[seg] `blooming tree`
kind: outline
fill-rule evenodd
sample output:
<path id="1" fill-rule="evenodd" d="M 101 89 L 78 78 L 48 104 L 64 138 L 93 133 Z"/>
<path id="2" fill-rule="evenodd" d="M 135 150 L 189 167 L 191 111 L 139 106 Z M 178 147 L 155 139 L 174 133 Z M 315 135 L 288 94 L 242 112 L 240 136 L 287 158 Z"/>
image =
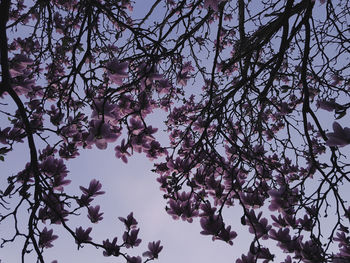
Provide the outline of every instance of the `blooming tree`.
<path id="1" fill-rule="evenodd" d="M 126 228 L 122 237 L 97 241 L 93 238 L 93 227 L 71 226 L 69 219 L 77 214 L 86 215 L 92 223 L 103 222 L 103 212 L 92 202 L 105 192 L 98 178 L 71 194 L 65 188 L 71 181 L 65 162 L 78 157 L 81 150 L 95 148 L 102 150 L 113 144 L 116 157 L 127 163 L 130 156 L 136 152 L 145 154 L 155 165 L 154 170 L 168 203 L 166 210 L 173 218 L 191 222 L 198 217 L 202 229 L 201 234 L 235 245 L 237 225 L 241 224 L 252 236 L 251 246 L 235 263 L 269 262 L 275 259 L 269 241 L 286 254 L 285 262 L 348 262 L 350 258 L 349 226 L 350 210 L 344 190 L 349 186 L 349 164 L 343 151 L 350 142 L 350 129 L 334 121 L 332 133 L 322 119 L 327 112 L 334 112 L 334 119 L 343 119 L 349 106 L 349 37 L 350 1 L 330 1 L 294 0 L 274 1 L 214 0 L 148 1 L 150 8 L 141 15 L 132 11 L 138 4 L 129 0 L 56 0 L 48 1 L 0 0 L 1 112 L 8 120 L 0 124 L 0 159 L 6 162 L 6 153 L 13 151 L 17 143 L 27 143 L 31 159 L 17 174 L 10 176 L 0 195 L 0 222 L 15 221 L 15 236 L 2 239 L 2 245 L 23 238 L 22 263 L 29 252 L 36 253 L 39 262 L 44 262 L 44 250 L 53 247 L 58 236 L 49 224 L 60 224 L 72 237 L 78 247 L 89 244 L 103 249 L 103 256 L 123 257 L 126 262 L 142 262 L 141 256 L 130 256 L 126 250 L 140 245 L 139 230 L 132 213 L 126 218 L 120 218 Z M 169 136 L 168 144 L 157 140 L 157 129 L 150 124 L 146 117 L 160 109 L 168 113 L 165 122 Z M 145 262 L 158 258 L 163 246 L 158 241 L 148 243 L 148 250 L 142 254 Z M 235 205 L 242 213 L 233 219 L 225 217 L 225 212 Z M 326 216 L 333 216 L 332 225 L 325 228 Z M 20 209 L 30 211 L 26 219 L 19 216 Z M 16 223 L 25 219 L 27 228 L 23 230 Z"/>

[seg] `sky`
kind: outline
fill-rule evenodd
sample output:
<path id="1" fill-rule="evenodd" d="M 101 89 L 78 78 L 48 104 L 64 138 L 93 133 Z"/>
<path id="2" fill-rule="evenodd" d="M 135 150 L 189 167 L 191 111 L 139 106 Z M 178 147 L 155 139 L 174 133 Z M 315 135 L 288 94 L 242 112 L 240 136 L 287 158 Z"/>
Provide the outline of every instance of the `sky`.
<path id="1" fill-rule="evenodd" d="M 91 234 L 93 240 L 100 243 L 107 238 L 112 239 L 118 235 L 120 243 L 124 227 L 117 217 L 126 217 L 130 212 L 134 212 L 134 216 L 139 222 L 140 232 L 139 236 L 143 241 L 139 247 L 127 250 L 128 254 L 133 256 L 140 255 L 147 250 L 147 242 L 160 240 L 164 248 L 156 262 L 162 263 L 189 262 L 198 262 L 207 263 L 215 261 L 225 263 L 231 262 L 242 254 L 247 252 L 247 246 L 231 246 L 221 241 L 212 242 L 211 237 L 200 235 L 201 228 L 197 219 L 192 224 L 178 220 L 173 220 L 165 211 L 166 200 L 162 198 L 164 193 L 159 189 L 159 184 L 156 180 L 156 175 L 151 172 L 153 165 L 143 154 L 136 154 L 130 158 L 127 165 L 115 157 L 114 145 L 109 145 L 108 150 L 99 150 L 95 147 L 91 150 L 80 150 L 80 156 L 66 163 L 69 171 L 69 179 L 73 182 L 64 189 L 70 193 L 75 194 L 80 193 L 79 186 L 87 186 L 92 179 L 97 178 L 102 184 L 105 194 L 95 199 L 93 205 L 100 205 L 105 219 L 94 225 Z M 47 224 L 48 229 L 52 228 L 59 238 L 53 242 L 54 247 L 45 250 L 44 256 L 47 262 L 57 259 L 59 263 L 80 262 L 99 262 L 103 263 L 116 262 L 124 262 L 123 258 L 104 257 L 101 250 L 87 245 L 78 250 L 73 238 L 63 231 L 61 227 Z M 29 160 L 29 153 L 26 142 L 16 145 L 14 150 L 6 155 L 5 162 L 0 162 L 0 185 L 4 187 L 7 176 L 17 174 Z M 13 263 L 20 262 L 23 239 L 19 238 L 15 242 L 6 244 L 6 246 L 0 249 L 0 257 L 1 263 Z M 85 229 L 91 225 L 85 213 L 75 218 L 70 216 L 68 224 L 73 228 L 81 226 Z M 13 226 L 7 220 L 6 224 L 0 224 L 0 238 L 7 238 L 13 234 Z M 145 9 L 143 5 L 146 1 L 153 4 L 154 0 L 146 0 L 141 6 L 137 0 L 133 12 L 136 17 L 144 15 Z M 163 125 L 159 120 L 164 120 L 164 116 L 158 113 L 151 117 L 155 126 L 159 127 Z M 0 114 L 0 127 L 4 129 L 8 124 L 6 116 Z M 19 218 L 24 225 L 29 217 L 26 211 L 21 211 Z M 34 252 L 32 257 L 27 257 L 27 262 L 35 262 Z M 238 233 L 242 230 L 234 229 Z"/>
<path id="2" fill-rule="evenodd" d="M 212 241 L 210 237 L 199 234 L 201 230 L 198 220 L 194 220 L 192 224 L 178 220 L 174 220 L 166 213 L 165 208 L 166 203 L 159 188 L 159 184 L 156 180 L 156 175 L 151 172 L 153 164 L 141 154 L 136 154 L 130 158 L 127 165 L 114 156 L 113 144 L 105 150 L 96 149 L 81 151 L 78 157 L 66 163 L 69 171 L 69 178 L 72 182 L 66 189 L 68 193 L 79 193 L 79 185 L 87 186 L 93 178 L 100 180 L 105 194 L 96 198 L 92 205 L 101 205 L 101 210 L 104 214 L 104 220 L 94 225 L 91 235 L 95 241 L 101 242 L 107 238 L 112 239 L 116 236 L 121 238 L 124 228 L 118 217 L 126 217 L 130 212 L 134 212 L 134 216 L 139 222 L 140 232 L 139 236 L 143 241 L 138 248 L 127 250 L 131 256 L 140 255 L 147 250 L 147 242 L 160 240 L 164 248 L 156 262 L 163 263 L 193 262 L 210 263 L 214 262 L 231 263 L 248 251 L 252 236 L 248 233 L 247 229 L 239 224 L 241 214 L 239 209 L 230 209 L 227 223 L 231 223 L 238 236 L 234 241 L 235 245 L 231 246 L 221 241 Z M 54 247 L 46 250 L 44 255 L 48 263 L 57 258 L 59 263 L 81 262 L 92 263 L 97 262 L 101 263 L 124 262 L 123 258 L 104 257 L 101 250 L 87 245 L 78 250 L 73 239 L 61 229 L 48 224 L 47 228 L 53 228 L 55 233 L 59 235 L 59 239 L 53 242 Z M 25 144 L 21 144 L 6 156 L 6 162 L 0 162 L 1 180 L 21 169 L 28 160 L 29 154 Z M 8 244 L 0 250 L 1 263 L 13 263 L 20 262 L 20 253 L 23 243 L 23 239 L 18 242 Z M 70 217 L 69 224 L 73 228 L 81 226 L 85 228 L 93 225 L 87 219 L 86 214 L 77 217 Z M 0 224 L 1 237 L 5 237 L 11 228 L 6 224 Z M 330 114 L 325 113 L 321 121 L 327 123 L 332 118 Z M 27 215 L 23 212 L 20 220 L 27 221 Z M 339 123 L 346 124 L 349 119 L 344 119 Z M 0 128 L 4 122 L 4 119 L 0 119 Z M 35 262 L 34 260 L 29 257 L 27 262 Z M 282 259 L 281 254 L 276 254 L 277 258 Z M 275 243 L 271 243 L 272 250 Z M 154 121 L 158 116 L 154 116 Z"/>
<path id="3" fill-rule="evenodd" d="M 147 250 L 147 242 L 160 240 L 164 248 L 156 262 L 163 263 L 176 263 L 180 262 L 189 263 L 195 262 L 208 263 L 216 262 L 225 263 L 233 262 L 249 249 L 249 245 L 252 237 L 240 224 L 240 208 L 230 210 L 226 217 L 231 219 L 227 223 L 233 225 L 233 230 L 238 233 L 238 237 L 234 241 L 234 247 L 220 241 L 212 241 L 210 237 L 198 234 L 201 230 L 197 219 L 192 224 L 178 220 L 173 220 L 165 211 L 166 200 L 162 198 L 163 192 L 159 190 L 159 185 L 156 181 L 156 175 L 151 172 L 153 164 L 141 154 L 136 154 L 130 158 L 127 165 L 114 157 L 114 145 L 109 145 L 108 150 L 99 150 L 95 147 L 91 150 L 83 150 L 78 157 L 66 163 L 69 171 L 69 178 L 73 182 L 65 189 L 71 193 L 79 193 L 79 185 L 87 186 L 92 179 L 96 178 L 100 181 L 106 194 L 96 198 L 93 205 L 99 204 L 104 215 L 104 220 L 94 226 L 90 236 L 97 242 L 101 242 L 107 238 L 112 239 L 117 236 L 121 239 L 124 228 L 118 217 L 126 217 L 130 212 L 134 212 L 134 216 L 138 220 L 140 229 L 140 237 L 143 241 L 138 248 L 126 250 L 133 256 L 140 255 Z M 58 227 L 48 225 L 60 238 L 53 242 L 54 247 L 46 250 L 44 255 L 48 263 L 57 258 L 59 263 L 82 262 L 91 263 L 98 262 L 103 263 L 124 262 L 123 258 L 104 257 L 101 250 L 87 245 L 78 250 L 73 239 Z M 30 158 L 26 143 L 16 146 L 15 150 L 6 155 L 6 161 L 0 163 L 0 182 L 2 187 L 7 176 L 16 174 Z M 1 263 L 13 263 L 20 262 L 20 252 L 24 241 L 19 238 L 18 242 L 11 243 L 0 249 L 0 257 Z M 80 226 L 84 228 L 92 226 L 83 212 L 79 217 L 70 217 L 69 224 L 73 229 Z M 13 228 L 6 224 L 0 224 L 0 238 L 10 234 Z M 321 121 L 330 128 L 332 120 L 331 114 L 325 113 Z M 161 120 L 165 117 L 156 114 L 151 121 L 157 126 L 162 126 Z M 6 121 L 3 115 L 0 115 L 0 127 L 3 128 Z M 27 219 L 26 212 L 22 211 L 21 218 L 25 223 Z M 344 125 L 350 120 L 345 118 L 339 122 Z M 135 12 L 141 12 L 140 7 L 136 7 Z M 34 262 L 34 260 L 29 257 L 27 262 Z"/>
<path id="4" fill-rule="evenodd" d="M 125 226 L 117 219 L 119 216 L 126 217 L 132 210 L 139 223 L 140 231 L 139 237 L 143 240 L 138 249 L 129 249 L 130 255 L 140 255 L 147 250 L 147 242 L 160 240 L 164 248 L 156 262 L 163 263 L 188 262 L 231 262 L 239 255 L 246 252 L 247 246 L 231 246 L 221 241 L 212 241 L 210 237 L 198 234 L 201 230 L 197 219 L 192 224 L 178 220 L 173 220 L 165 211 L 165 201 L 162 196 L 155 174 L 151 173 L 152 164 L 148 159 L 139 154 L 130 158 L 127 165 L 114 157 L 113 145 L 110 145 L 106 151 L 97 149 L 82 151 L 79 157 L 68 162 L 69 177 L 72 181 L 71 185 L 67 186 L 66 190 L 72 193 L 77 192 L 79 185 L 87 186 L 92 178 L 97 178 L 102 184 L 105 194 L 96 198 L 93 205 L 101 204 L 101 210 L 104 214 L 104 220 L 94 225 L 91 234 L 94 240 L 100 242 L 107 238 L 111 239 L 115 236 L 121 237 Z M 55 226 L 47 225 L 49 229 L 53 227 L 55 234 L 59 234 L 59 239 L 53 242 L 54 247 L 46 250 L 44 255 L 48 263 L 57 258 L 59 263 L 78 262 L 99 262 L 103 263 L 116 262 L 123 262 L 122 258 L 104 257 L 101 249 L 98 250 L 88 245 L 78 251 L 73 239 L 60 230 L 55 231 Z M 1 173 L 2 177 L 15 173 L 26 162 L 29 155 L 24 144 L 6 156 L 6 162 L 0 164 Z M 1 263 L 11 263 L 20 262 L 22 241 L 6 245 L 0 251 Z M 85 228 L 91 226 L 85 214 L 76 218 L 72 217 L 68 222 L 70 226 L 77 227 L 81 225 Z M 1 238 L 9 230 L 8 225 L 0 224 Z M 27 216 L 23 212 L 21 220 L 26 220 Z"/>

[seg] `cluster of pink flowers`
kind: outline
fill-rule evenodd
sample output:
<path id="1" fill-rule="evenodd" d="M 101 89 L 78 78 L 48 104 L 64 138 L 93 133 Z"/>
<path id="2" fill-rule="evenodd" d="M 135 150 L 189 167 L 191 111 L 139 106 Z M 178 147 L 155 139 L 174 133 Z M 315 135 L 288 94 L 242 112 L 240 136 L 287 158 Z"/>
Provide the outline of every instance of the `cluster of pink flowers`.
<path id="1" fill-rule="evenodd" d="M 350 259 L 349 230 L 344 221 L 349 220 L 350 211 L 341 189 L 348 181 L 348 167 L 340 148 L 350 144 L 350 129 L 334 121 L 332 131 L 327 131 L 317 110 L 333 111 L 337 120 L 343 118 L 350 106 L 345 100 L 349 94 L 348 66 L 340 58 L 347 50 L 345 30 L 341 30 L 347 18 L 345 4 L 333 5 L 330 0 L 323 6 L 327 11 L 326 22 L 315 21 L 311 11 L 327 1 L 290 1 L 278 11 L 273 1 L 260 1 L 256 7 L 254 1 L 209 0 L 197 1 L 164 1 L 164 16 L 157 14 L 161 1 L 152 7 L 144 19 L 137 20 L 131 15 L 133 1 L 128 0 L 87 2 L 74 0 L 39 1 L 32 7 L 29 0 L 0 2 L 1 61 L 0 114 L 6 117 L 0 131 L 0 162 L 20 143 L 28 140 L 30 159 L 18 173 L 8 177 L 8 185 L 0 192 L 1 224 L 11 219 L 20 222 L 19 211 L 26 205 L 29 213 L 26 233 L 17 229 L 14 238 L 3 238 L 1 246 L 25 236 L 24 252 L 35 251 L 39 262 L 44 262 L 43 250 L 52 247 L 58 237 L 46 224 L 58 224 L 68 231 L 79 247 L 89 244 L 103 250 L 103 255 L 121 257 L 129 263 L 147 262 L 157 258 L 162 250 L 160 241 L 148 243 L 148 249 L 140 256 L 131 256 L 124 251 L 141 245 L 140 230 L 132 212 L 120 220 L 126 227 L 121 237 L 106 238 L 100 244 L 94 240 L 92 226 L 103 221 L 105 208 L 93 202 L 104 193 L 100 180 L 92 179 L 87 187 L 80 186 L 80 194 L 68 194 L 67 187 L 72 182 L 65 162 L 78 156 L 81 150 L 96 148 L 102 151 L 112 146 L 116 157 L 126 163 L 134 153 L 143 153 L 150 161 L 159 160 L 154 169 L 167 202 L 166 211 L 173 218 L 192 223 L 196 217 L 202 229 L 201 234 L 232 245 L 238 234 L 227 222 L 225 210 L 239 205 L 241 209 L 240 222 L 253 239 L 248 253 L 237 259 L 236 263 L 271 262 L 275 257 L 265 245 L 266 240 L 272 240 L 284 253 L 290 253 L 283 262 L 290 263 L 294 260 L 307 263 L 322 262 L 345 263 Z M 159 109 L 168 114 L 164 120 L 170 141 L 164 144 L 157 138 L 159 128 L 150 123 L 149 116 Z M 335 223 L 329 237 L 324 236 L 322 216 L 328 216 L 331 203 L 337 211 Z M 90 221 L 89 226 L 69 226 L 71 216 L 85 214 Z M 274 42 L 279 36 L 282 40 L 277 54 Z M 306 59 L 308 47 L 298 48 L 301 41 L 310 47 L 310 55 Z M 22 36 L 12 35 L 24 28 L 29 31 Z M 330 252 L 331 242 L 338 244 L 338 251 Z M 252 17 L 250 7 L 262 9 Z M 314 61 L 328 61 L 317 68 Z M 301 37 L 311 34 L 309 43 Z M 312 30 L 307 27 L 312 19 Z M 334 50 L 334 55 L 328 55 L 329 50 Z M 294 20 L 293 28 L 287 25 Z"/>

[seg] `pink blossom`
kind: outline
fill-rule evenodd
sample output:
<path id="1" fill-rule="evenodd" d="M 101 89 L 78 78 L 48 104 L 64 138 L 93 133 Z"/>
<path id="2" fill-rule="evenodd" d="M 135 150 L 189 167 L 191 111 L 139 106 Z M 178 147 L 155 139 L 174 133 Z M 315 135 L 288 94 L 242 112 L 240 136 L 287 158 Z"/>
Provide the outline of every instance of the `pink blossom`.
<path id="1" fill-rule="evenodd" d="M 160 253 L 163 248 L 163 246 L 160 246 L 160 240 L 156 242 L 149 242 L 148 247 L 148 251 L 144 252 L 142 255 L 146 257 L 153 258 L 158 258 L 158 254 Z"/>
<path id="2" fill-rule="evenodd" d="M 47 230 L 47 228 L 45 227 L 40 234 L 39 239 L 39 246 L 45 248 L 50 248 L 54 246 L 50 243 L 52 242 L 58 238 L 58 236 L 57 235 L 53 235 L 53 230 Z"/>
<path id="3" fill-rule="evenodd" d="M 108 143 L 115 142 L 118 138 L 120 135 L 120 131 L 116 128 L 108 123 L 104 122 L 101 120 L 92 120 L 90 123 L 89 135 L 86 140 L 86 141 L 88 145 L 95 144 L 98 149 L 106 149 L 108 144 Z"/>
<path id="4" fill-rule="evenodd" d="M 137 228 L 136 227 L 138 223 L 134 217 L 133 216 L 133 212 L 132 212 L 126 217 L 128 218 L 119 217 L 118 219 L 122 222 L 123 222 L 127 229 L 133 228 Z"/>
<path id="5" fill-rule="evenodd" d="M 53 176 L 62 175 L 63 177 L 67 176 L 68 171 L 65 164 L 64 164 L 62 159 L 57 159 L 52 156 L 50 156 L 44 160 L 40 165 L 42 172 L 49 176 Z"/>
<path id="6" fill-rule="evenodd" d="M 330 99 L 332 100 L 318 100 L 316 104 L 317 107 L 331 112 L 331 111 L 340 109 L 341 107 L 342 106 L 335 102 L 335 99 Z"/>
<path id="7" fill-rule="evenodd" d="M 280 262 L 283 263 L 292 263 L 292 260 L 290 255 L 288 255 L 285 260 L 284 262 Z"/>
<path id="8" fill-rule="evenodd" d="M 124 163 L 128 163 L 127 156 L 131 156 L 131 154 L 126 150 L 128 150 L 128 146 L 129 145 L 125 144 L 125 139 L 122 139 L 120 147 L 119 145 L 115 147 L 115 155 L 118 159 L 121 158 Z"/>
<path id="9" fill-rule="evenodd" d="M 158 81 L 158 84 L 159 94 L 165 94 L 169 93 L 171 87 L 172 87 L 168 79 L 162 79 Z"/>
<path id="10" fill-rule="evenodd" d="M 347 127 L 343 128 L 342 128 L 340 124 L 336 122 L 333 123 L 333 128 L 334 132 L 332 133 L 327 133 L 328 140 L 326 141 L 326 145 L 331 146 L 335 146 L 342 147 L 347 145 L 350 144 L 350 128 Z"/>
<path id="11" fill-rule="evenodd" d="M 144 127 L 143 123 L 142 122 L 139 118 L 131 118 L 130 121 L 129 130 L 130 128 L 131 133 L 134 133 L 132 134 L 138 135 Z"/>
<path id="12" fill-rule="evenodd" d="M 139 257 L 135 257 L 127 256 L 127 263 L 141 263 L 142 261 L 141 257 L 137 256 Z"/>
<path id="13" fill-rule="evenodd" d="M 100 213 L 100 206 L 98 205 L 94 207 L 91 207 L 93 206 L 88 207 L 88 217 L 92 223 L 97 223 L 97 222 L 102 220 L 103 219 L 102 215 L 105 213 Z"/>
<path id="14" fill-rule="evenodd" d="M 187 71 L 183 72 L 179 72 L 177 75 L 177 82 L 179 85 L 186 86 L 187 84 L 187 82 L 190 77 L 191 76 L 189 76 Z"/>
<path id="15" fill-rule="evenodd" d="M 275 229 L 271 229 L 269 232 L 269 236 L 270 238 L 279 242 L 279 247 L 280 245 L 281 244 L 289 244 L 287 243 L 291 242 L 291 238 L 290 233 L 289 235 L 290 229 L 288 228 L 282 228 L 277 231 Z"/>
<path id="16" fill-rule="evenodd" d="M 225 227 L 222 228 L 218 235 L 218 239 L 219 239 L 226 242 L 231 245 L 233 245 L 233 243 L 232 239 L 236 238 L 237 237 L 237 233 L 235 231 L 231 231 L 231 226 L 229 226 L 225 228 Z"/>
<path id="17" fill-rule="evenodd" d="M 249 225 L 249 232 L 255 235 L 257 239 L 261 238 L 265 240 L 268 238 L 268 234 L 269 230 L 273 227 L 270 225 L 268 225 L 268 221 L 265 217 L 261 218 L 262 214 L 260 211 L 258 215 L 256 215 L 254 210 L 252 209 L 248 211 L 248 215 L 247 216 L 248 220 L 246 220 L 247 225 Z"/>
<path id="18" fill-rule="evenodd" d="M 102 187 L 102 185 L 98 180 L 94 179 L 92 180 L 91 180 L 88 188 L 87 188 L 80 186 L 81 191 L 86 195 L 89 196 L 94 196 L 101 195 L 105 193 L 104 191 L 100 191 L 100 190 Z"/>
<path id="19" fill-rule="evenodd" d="M 156 66 L 152 65 L 152 66 L 145 64 L 147 63 L 143 63 L 138 67 L 139 73 L 139 74 L 141 77 L 145 77 L 147 79 L 146 83 L 147 85 L 151 84 L 154 80 L 161 80 L 163 79 L 163 75 L 158 73 Z"/>
<path id="20" fill-rule="evenodd" d="M 55 12 L 53 19 L 55 26 L 56 32 L 60 34 L 63 34 L 64 32 L 65 27 L 64 22 L 61 15 L 57 12 Z"/>
<path id="21" fill-rule="evenodd" d="M 28 94 L 33 92 L 36 88 L 35 81 L 31 76 L 31 71 L 24 69 L 23 68 L 23 72 L 19 75 L 16 77 L 12 79 L 12 87 L 16 92 L 19 95 L 24 95 L 28 97 Z"/>
<path id="22" fill-rule="evenodd" d="M 69 213 L 65 208 L 65 204 L 61 201 L 59 196 L 57 194 L 51 193 L 47 195 L 43 195 L 43 199 L 45 204 L 45 206 L 40 208 L 39 211 L 39 219 L 41 219 L 44 223 L 46 219 L 50 219 L 51 220 L 51 224 L 61 224 L 62 221 L 68 221 L 67 217 Z"/>
<path id="23" fill-rule="evenodd" d="M 128 68 L 128 62 L 120 62 L 116 59 L 111 60 L 113 61 L 108 62 L 106 66 L 107 72 L 107 74 L 111 81 L 118 85 L 122 85 L 123 83 L 123 79 L 128 77 L 128 73 L 126 71 Z"/>
<path id="24" fill-rule="evenodd" d="M 138 238 L 139 229 L 132 229 L 129 231 L 125 231 L 123 235 L 123 240 L 125 243 L 126 248 L 134 247 L 138 246 L 141 242 L 141 239 Z"/>
<path id="25" fill-rule="evenodd" d="M 96 120 L 101 119 L 102 119 L 102 115 L 105 122 L 108 122 L 114 125 L 118 124 L 119 118 L 120 120 L 119 114 L 119 110 L 117 105 L 109 103 L 108 101 L 102 100 L 96 100 L 98 99 L 94 100 L 93 108 L 93 112 L 92 113 L 91 118 Z"/>
<path id="26" fill-rule="evenodd" d="M 12 128 L 8 127 L 6 128 L 2 130 L 1 129 L 0 127 L 0 143 L 4 144 L 8 144 L 9 132 L 11 129 Z"/>
<path id="27" fill-rule="evenodd" d="M 333 74 L 332 76 L 333 82 L 331 84 L 335 86 L 341 83 L 343 79 L 342 77 L 337 74 Z"/>
<path id="28" fill-rule="evenodd" d="M 257 261 L 254 256 L 250 251 L 247 255 L 246 257 L 246 255 L 242 255 L 241 259 L 237 259 L 236 262 L 237 263 L 256 263 Z"/>
<path id="29" fill-rule="evenodd" d="M 208 9 L 210 8 L 214 10 L 214 11 L 218 11 L 218 8 L 219 4 L 224 0 L 205 0 L 204 4 L 204 8 Z"/>
<path id="30" fill-rule="evenodd" d="M 173 216 L 171 217 L 176 220 L 177 219 L 181 216 L 182 212 L 181 201 L 177 200 L 170 199 L 169 204 L 170 208 L 167 208 L 167 213 Z"/>
<path id="31" fill-rule="evenodd" d="M 111 255 L 115 256 L 119 256 L 120 247 L 117 244 L 117 237 L 115 237 L 111 243 L 108 239 L 104 241 L 103 240 L 103 245 L 105 249 L 105 251 L 103 251 L 103 255 L 107 257 L 107 256 L 111 256 Z"/>
<path id="32" fill-rule="evenodd" d="M 222 228 L 223 228 L 224 224 L 221 217 L 217 215 L 213 215 L 215 216 L 203 217 L 200 220 L 200 224 L 203 230 L 200 233 L 204 235 L 211 235 L 215 236 L 218 235 Z"/>
<path id="33" fill-rule="evenodd" d="M 33 60 L 23 54 L 16 54 L 12 60 L 11 62 L 12 66 L 10 69 L 10 73 L 12 78 L 19 76 L 21 76 L 24 72 L 24 71 L 27 67 L 29 65 L 33 63 Z"/>
<path id="34" fill-rule="evenodd" d="M 89 235 L 92 230 L 92 228 L 90 227 L 85 230 L 81 227 L 78 228 L 77 227 L 75 232 L 76 236 L 76 243 L 79 245 L 84 242 L 87 242 L 92 240 L 92 239 Z"/>

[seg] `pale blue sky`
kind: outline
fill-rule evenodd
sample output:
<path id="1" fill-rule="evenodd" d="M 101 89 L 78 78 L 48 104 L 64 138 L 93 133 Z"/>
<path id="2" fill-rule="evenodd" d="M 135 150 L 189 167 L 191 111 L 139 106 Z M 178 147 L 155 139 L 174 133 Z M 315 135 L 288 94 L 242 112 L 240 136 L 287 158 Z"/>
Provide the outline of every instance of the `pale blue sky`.
<path id="1" fill-rule="evenodd" d="M 226 222 L 233 225 L 233 229 L 239 234 L 232 247 L 225 243 L 220 241 L 213 242 L 210 237 L 198 234 L 201 230 L 197 219 L 191 224 L 179 220 L 175 221 L 164 211 L 165 201 L 162 197 L 163 193 L 159 189 L 159 185 L 156 181 L 156 175 L 149 172 L 154 165 L 142 155 L 137 154 L 130 158 L 128 165 L 115 158 L 112 143 L 107 150 L 102 151 L 95 148 L 91 150 L 83 150 L 77 158 L 68 162 L 69 176 L 73 183 L 65 189 L 71 193 L 79 193 L 79 185 L 87 186 L 91 179 L 95 178 L 101 181 L 106 194 L 97 198 L 93 204 L 100 204 L 102 212 L 104 212 L 104 220 L 94 226 L 91 236 L 98 243 L 107 238 L 111 239 L 115 236 L 121 237 L 124 229 L 122 223 L 116 218 L 120 216 L 124 217 L 132 211 L 139 224 L 141 237 L 143 241 L 139 248 L 129 250 L 131 255 L 141 255 L 147 248 L 148 241 L 155 241 L 160 239 L 164 248 L 157 263 L 176 263 L 180 262 L 189 263 L 210 263 L 214 262 L 227 263 L 233 262 L 244 253 L 248 252 L 250 242 L 252 237 L 245 228 L 240 225 L 241 212 L 239 208 L 230 210 L 226 218 L 231 218 Z M 103 257 L 101 248 L 98 250 L 90 246 L 86 246 L 78 251 L 72 237 L 68 236 L 62 228 L 53 226 L 60 238 L 53 242 L 54 247 L 46 250 L 44 255 L 48 263 L 57 258 L 59 263 L 81 262 L 92 263 L 97 262 L 101 263 L 124 262 L 123 258 Z M 15 147 L 15 150 L 6 156 L 6 162 L 0 164 L 1 177 L 0 182 L 3 186 L 7 176 L 15 174 L 24 167 L 25 163 L 29 160 L 29 155 L 26 143 Z M 1 263 L 13 263 L 20 262 L 20 253 L 23 239 L 8 245 L 0 250 Z M 75 218 L 70 218 L 69 225 L 74 228 L 81 225 L 85 228 L 91 226 L 85 214 Z M 325 112 L 321 122 L 330 128 L 333 121 L 332 114 Z M 7 224 L 0 224 L 0 238 L 11 230 L 11 226 Z M 155 120 L 161 120 L 164 116 L 155 115 L 152 119 L 156 126 L 162 126 Z M 0 115 L 0 127 L 4 128 L 5 117 Z M 345 118 L 339 122 L 348 127 L 349 119 Z M 26 224 L 27 217 L 23 212 L 21 219 Z M 135 8 L 135 12 L 142 12 L 141 8 Z M 148 0 L 141 3 L 153 3 L 154 1 Z M 27 262 L 35 262 L 29 258 Z"/>
<path id="2" fill-rule="evenodd" d="M 210 237 L 198 234 L 201 230 L 197 219 L 192 224 L 179 220 L 175 221 L 164 211 L 165 203 L 155 174 L 151 173 L 152 163 L 141 154 L 137 154 L 130 158 L 128 164 L 124 164 L 121 160 L 115 159 L 113 145 L 109 145 L 107 150 L 94 149 L 81 151 L 81 155 L 77 158 L 68 162 L 69 177 L 73 182 L 65 189 L 70 193 L 79 193 L 79 185 L 87 186 L 92 178 L 96 178 L 101 181 L 106 194 L 96 198 L 93 205 L 100 204 L 102 212 L 104 212 L 104 220 L 94 226 L 91 235 L 97 243 L 107 238 L 111 239 L 115 236 L 121 237 L 124 229 L 122 223 L 116 218 L 120 216 L 124 217 L 132 211 L 139 223 L 141 237 L 143 241 L 137 249 L 129 249 L 130 255 L 140 255 L 145 251 L 149 241 L 155 241 L 160 239 L 164 247 L 157 262 L 162 263 L 193 262 L 210 263 L 214 262 L 227 263 L 233 262 L 243 253 L 247 253 L 252 236 L 248 233 L 247 228 L 240 225 L 241 209 L 231 209 L 227 215 L 227 223 L 231 223 L 235 231 L 239 234 L 232 247 L 225 243 L 220 241 L 213 242 Z M 78 251 L 73 239 L 59 227 L 48 225 L 49 228 L 53 227 L 60 238 L 53 242 L 54 247 L 46 250 L 44 255 L 48 263 L 57 258 L 59 263 L 82 262 L 92 263 L 99 262 L 103 263 L 124 262 L 123 258 L 103 257 L 101 248 L 98 250 L 90 246 L 86 246 Z M 6 156 L 6 163 L 0 163 L 1 181 L 9 175 L 14 174 L 23 167 L 29 156 L 25 143 Z M 9 244 L 1 250 L 0 257 L 3 263 L 13 263 L 20 262 L 20 253 L 23 240 L 19 239 L 20 242 Z M 92 225 L 87 218 L 85 212 L 80 217 L 70 217 L 69 225 L 74 228 L 80 226 L 86 228 Z M 1 238 L 9 229 L 9 224 L 0 224 Z M 322 122 L 329 122 L 331 115 L 325 114 Z M 22 213 L 21 219 L 25 223 L 28 217 Z M 279 260 L 285 255 L 277 254 Z M 271 243 L 272 251 L 275 243 Z M 340 123 L 345 124 L 346 118 Z M 28 262 L 32 262 L 28 256 Z M 2 118 L 0 123 L 4 123 Z"/>
<path id="3" fill-rule="evenodd" d="M 130 159 L 128 165 L 115 158 L 112 144 L 108 149 L 104 151 L 95 149 L 82 151 L 80 157 L 68 162 L 69 176 L 73 183 L 65 189 L 70 193 L 79 193 L 79 185 L 87 186 L 91 179 L 96 178 L 101 181 L 106 194 L 97 198 L 93 204 L 100 204 L 102 212 L 104 212 L 104 220 L 94 226 L 91 235 L 98 243 L 107 238 L 112 238 L 116 235 L 121 238 L 124 229 L 122 223 L 117 219 L 120 215 L 124 217 L 132 211 L 140 226 L 140 236 L 143 240 L 139 248 L 129 250 L 131 255 L 141 254 L 146 250 L 148 242 L 160 239 L 164 247 L 159 259 L 158 263 L 193 262 L 230 262 L 247 250 L 247 246 L 236 245 L 232 247 L 221 241 L 212 242 L 211 238 L 198 234 L 201 230 L 197 219 L 191 224 L 179 220 L 175 221 L 164 211 L 165 201 L 159 188 L 159 184 L 155 181 L 156 176 L 150 172 L 153 164 L 141 155 L 136 155 Z M 48 263 L 57 258 L 59 263 L 80 262 L 102 262 L 123 262 L 122 258 L 104 257 L 101 249 L 98 250 L 90 246 L 86 246 L 78 251 L 73 239 L 64 232 L 61 227 L 57 227 L 48 225 L 49 228 L 54 227 L 60 238 L 53 242 L 54 247 L 46 250 L 45 255 Z M 0 164 L 3 177 L 14 173 L 23 166 L 28 155 L 24 148 L 18 147 L 15 151 L 8 155 L 5 163 Z M 21 241 L 14 244 L 9 244 L 1 250 L 2 263 L 11 263 L 20 262 Z M 68 223 L 73 227 L 81 225 L 85 228 L 92 225 L 84 214 L 76 218 L 71 217 Z M 1 224 L 0 229 L 1 234 L 8 233 L 8 225 Z M 27 217 L 22 212 L 21 220 L 27 221 Z M 27 262 L 35 262 L 30 260 L 30 256 Z"/>

